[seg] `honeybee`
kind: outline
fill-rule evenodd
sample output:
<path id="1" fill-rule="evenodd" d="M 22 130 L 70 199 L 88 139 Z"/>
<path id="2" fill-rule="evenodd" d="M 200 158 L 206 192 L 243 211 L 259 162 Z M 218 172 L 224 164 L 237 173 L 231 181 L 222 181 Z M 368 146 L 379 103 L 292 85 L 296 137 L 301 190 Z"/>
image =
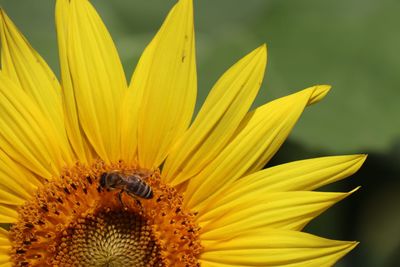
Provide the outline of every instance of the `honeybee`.
<path id="1" fill-rule="evenodd" d="M 122 193 L 124 192 L 135 199 L 140 206 L 140 201 L 136 198 L 139 197 L 145 199 L 150 199 L 153 197 L 153 193 L 152 189 L 142 178 L 144 174 L 136 173 L 128 174 L 118 170 L 114 170 L 103 173 L 100 178 L 100 186 L 108 190 L 114 190 L 119 189 L 118 198 L 123 207 L 124 205 L 122 201 Z"/>

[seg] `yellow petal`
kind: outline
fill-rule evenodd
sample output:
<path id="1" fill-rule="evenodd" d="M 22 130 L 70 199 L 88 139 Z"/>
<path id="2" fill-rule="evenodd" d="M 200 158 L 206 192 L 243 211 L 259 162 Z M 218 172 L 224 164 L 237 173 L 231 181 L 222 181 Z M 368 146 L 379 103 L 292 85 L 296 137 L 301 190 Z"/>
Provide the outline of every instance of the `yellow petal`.
<path id="1" fill-rule="evenodd" d="M 175 185 L 181 183 L 194 176 L 198 173 L 218 155 L 228 142 L 241 121 L 250 107 L 261 85 L 265 70 L 266 64 L 266 46 L 263 45 L 246 56 L 227 71 L 218 81 L 211 91 L 195 120 L 173 151 L 169 155 L 163 167 L 163 176 L 170 184 Z"/>
<path id="2" fill-rule="evenodd" d="M 16 210 L 16 208 L 8 205 L 2 204 L 0 204 L 0 223 L 14 223 L 17 221 L 18 217 L 18 213 Z"/>
<path id="3" fill-rule="evenodd" d="M 1 226 L 0 229 L 0 246 L 5 246 L 10 244 L 10 242 L 8 236 L 9 232 L 3 228 Z"/>
<path id="4" fill-rule="evenodd" d="M 50 179 L 54 176 L 58 176 L 61 170 L 66 164 L 64 152 L 60 147 L 60 138 L 54 130 L 52 126 L 27 94 L 22 89 L 18 87 L 0 72 L 0 115 L 0 148 L 14 160 L 31 171 L 44 178 Z"/>
<path id="5" fill-rule="evenodd" d="M 222 200 L 217 202 L 204 214 L 199 214 L 198 222 L 201 227 L 201 240 L 217 240 L 227 238 L 238 232 L 244 232 L 252 229 L 271 228 L 294 230 L 300 230 L 310 221 L 337 202 L 354 192 L 346 193 L 328 193 L 304 191 L 294 191 L 290 192 L 283 192 L 264 194 L 249 192 L 235 200 L 226 202 Z"/>
<path id="6" fill-rule="evenodd" d="M 10 255 L 9 257 L 8 253 L 3 253 L 5 254 L 0 254 L 0 267 L 9 267 L 13 266 L 10 260 Z"/>
<path id="7" fill-rule="evenodd" d="M 3 228 L 0 227 L 0 267 L 7 266 L 12 266 L 10 262 L 9 252 L 11 249 L 11 244 L 8 237 L 8 231 Z"/>
<path id="8" fill-rule="evenodd" d="M 62 87 L 63 101 L 65 113 L 65 126 L 71 145 L 76 156 L 81 163 L 88 163 L 89 159 L 93 158 L 92 148 L 83 131 L 79 122 L 77 104 L 70 71 L 68 64 L 66 41 L 67 37 L 67 28 L 69 23 L 70 11 L 69 4 L 71 3 L 67 0 L 57 0 L 56 5 L 56 24 L 58 44 L 60 66 L 62 81 Z"/>
<path id="9" fill-rule="evenodd" d="M 9 244 L 7 245 L 0 245 L 0 266 L 2 266 L 1 264 L 5 263 L 6 262 L 6 258 L 5 256 L 9 255 L 9 253 L 11 250 L 11 245 Z M 8 260 L 10 260 L 9 258 Z"/>
<path id="10" fill-rule="evenodd" d="M 205 260 L 199 260 L 201 266 L 206 267 L 231 267 L 235 265 L 230 264 L 226 264 L 214 262 L 210 262 Z"/>
<path id="11" fill-rule="evenodd" d="M 31 98 L 52 125 L 55 131 L 59 136 L 60 141 L 59 145 L 63 150 L 64 158 L 70 163 L 74 162 L 65 130 L 64 123 L 64 115 L 62 106 L 61 89 L 57 79 L 45 62 L 40 56 L 29 44 L 5 13 L 4 11 L 0 10 L 0 32 L 2 48 L 1 50 L 2 68 L 3 74 L 13 81 L 16 85 L 23 89 Z"/>
<path id="12" fill-rule="evenodd" d="M 44 181 L 42 178 L 35 175 L 30 171 L 23 166 L 12 159 L 2 150 L 0 148 L 0 169 L 2 173 L 1 177 L 2 176 L 4 180 L 13 180 L 21 187 L 15 188 L 15 192 L 19 191 L 21 197 L 28 198 L 32 196 L 36 191 L 38 186 L 42 185 Z"/>
<path id="13" fill-rule="evenodd" d="M 89 1 L 83 0 L 59 0 L 57 7 L 57 27 L 59 32 L 60 54 L 60 60 L 63 70 L 63 80 L 69 73 L 71 80 L 66 82 L 65 90 L 73 90 L 73 92 L 66 92 L 66 103 L 70 118 L 70 124 L 73 124 L 71 134 L 77 133 L 77 119 L 90 143 L 98 155 L 106 162 L 120 160 L 120 144 L 119 140 L 120 132 L 119 106 L 127 86 L 121 63 L 112 40 L 101 20 Z M 79 150 L 85 149 L 81 145 L 82 140 L 75 140 Z M 69 102 L 74 101 L 71 97 L 75 97 L 76 105 Z M 76 109 L 78 114 L 76 119 Z"/>
<path id="14" fill-rule="evenodd" d="M 21 198 L 12 192 L 7 188 L 4 188 L 2 185 L 0 189 L 0 204 L 14 205 L 21 206 L 26 201 L 22 198 Z"/>
<path id="15" fill-rule="evenodd" d="M 33 196 L 37 188 L 37 186 L 40 182 L 33 174 L 20 165 L 14 161 L 6 154 L 0 149 L 0 203 L 4 204 L 15 205 L 21 205 L 25 201 Z"/>
<path id="16" fill-rule="evenodd" d="M 9 257 L 9 253 L 11 250 L 11 246 L 7 246 L 0 249 L 0 267 L 9 267 L 13 266 L 11 260 L 10 255 Z"/>
<path id="17" fill-rule="evenodd" d="M 159 166 L 176 140 L 184 133 L 190 123 L 195 105 L 197 86 L 193 23 L 193 11 L 192 0 L 180 0 L 172 9 L 158 33 L 145 50 L 141 57 L 133 75 L 123 110 L 124 115 L 122 124 L 123 144 L 127 143 L 123 154 L 132 159 L 137 149 L 139 162 L 142 167 L 153 168 Z"/>
<path id="18" fill-rule="evenodd" d="M 322 186 L 345 178 L 355 173 L 362 165 L 366 158 L 366 155 L 349 155 L 347 156 L 333 156 L 297 161 L 272 167 L 259 171 L 237 180 L 228 188 L 224 191 L 223 200 L 224 202 L 232 201 L 244 194 L 251 192 L 262 195 L 271 192 L 302 190 L 313 190 Z"/>
<path id="19" fill-rule="evenodd" d="M 311 267 L 332 266 L 342 257 L 356 246 L 357 242 L 349 242 L 330 240 L 321 238 L 305 233 L 294 231 L 270 229 L 260 231 L 252 231 L 240 234 L 220 242 L 208 241 L 203 242 L 204 251 L 199 258 L 204 262 L 225 264 L 235 266 L 266 266 Z"/>
<path id="20" fill-rule="evenodd" d="M 321 97 L 314 97 L 324 95 L 331 88 L 328 86 L 316 86 L 304 90 L 292 95 L 278 99 L 258 108 L 246 116 L 241 123 L 233 139 L 219 155 L 216 159 L 207 166 L 194 178 L 190 180 L 185 197 L 186 205 L 190 208 L 200 210 L 200 203 L 204 207 L 206 198 L 218 194 L 234 181 L 242 176 L 260 169 L 277 151 L 288 135 L 304 109 L 307 105 L 313 103 Z"/>

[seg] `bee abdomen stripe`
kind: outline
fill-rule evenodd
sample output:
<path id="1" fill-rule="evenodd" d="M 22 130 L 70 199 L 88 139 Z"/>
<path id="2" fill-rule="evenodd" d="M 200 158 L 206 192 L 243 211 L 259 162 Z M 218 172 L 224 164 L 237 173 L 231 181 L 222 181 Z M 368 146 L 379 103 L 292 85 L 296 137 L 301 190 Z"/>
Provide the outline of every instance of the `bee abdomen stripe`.
<path id="1" fill-rule="evenodd" d="M 129 191 L 138 196 L 143 198 L 147 199 L 152 197 L 152 191 L 151 187 L 144 182 L 142 181 L 138 181 L 135 183 L 130 184 L 129 188 L 128 192 Z"/>
<path id="2" fill-rule="evenodd" d="M 153 194 L 152 190 L 150 186 L 147 186 L 147 191 L 145 195 L 144 194 L 144 198 L 148 199 L 151 198 L 152 198 Z"/>
<path id="3" fill-rule="evenodd" d="M 138 195 L 144 198 L 148 198 L 150 197 L 152 192 L 151 191 L 150 185 L 149 187 L 148 185 L 144 183 L 140 183 L 137 192 Z"/>

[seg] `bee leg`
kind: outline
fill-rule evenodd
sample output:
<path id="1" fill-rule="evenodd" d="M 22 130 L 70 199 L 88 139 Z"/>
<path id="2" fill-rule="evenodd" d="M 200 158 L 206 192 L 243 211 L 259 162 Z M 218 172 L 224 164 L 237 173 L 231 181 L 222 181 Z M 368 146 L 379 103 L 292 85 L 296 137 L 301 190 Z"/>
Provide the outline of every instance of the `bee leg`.
<path id="1" fill-rule="evenodd" d="M 126 208 L 126 207 L 122 200 L 122 196 L 123 190 L 120 190 L 118 194 L 118 199 L 121 205 L 125 210 Z"/>
<path id="2" fill-rule="evenodd" d="M 141 208 L 139 209 L 143 210 L 143 207 L 139 199 L 135 198 L 135 199 L 136 204 Z"/>
<path id="3" fill-rule="evenodd" d="M 129 192 L 125 191 L 130 197 L 135 200 L 136 206 L 140 208 L 140 210 L 143 210 L 143 207 L 139 198 L 135 195 Z"/>

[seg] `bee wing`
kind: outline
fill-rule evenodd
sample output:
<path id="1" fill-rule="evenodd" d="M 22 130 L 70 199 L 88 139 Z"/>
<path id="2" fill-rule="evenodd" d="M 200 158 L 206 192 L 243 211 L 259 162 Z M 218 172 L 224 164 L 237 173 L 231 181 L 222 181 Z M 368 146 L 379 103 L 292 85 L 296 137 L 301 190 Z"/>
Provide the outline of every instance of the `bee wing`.
<path id="1" fill-rule="evenodd" d="M 144 179 L 146 179 L 150 177 L 150 175 L 151 177 L 153 173 L 152 171 L 144 170 L 138 170 L 140 171 L 136 171 L 134 175 L 135 176 L 136 176 L 143 180 Z"/>
<path id="2" fill-rule="evenodd" d="M 121 188 L 125 186 L 126 185 L 126 181 L 125 180 L 121 178 L 122 179 L 119 179 L 115 180 L 115 182 L 114 186 L 117 188 Z"/>
<path id="3" fill-rule="evenodd" d="M 139 183 L 143 180 L 138 175 L 134 174 L 134 175 L 127 176 L 126 179 L 128 182 L 133 183 Z"/>
<path id="4" fill-rule="evenodd" d="M 123 189 L 126 185 L 127 182 L 124 176 L 119 173 L 113 173 L 111 177 L 110 178 L 110 187 L 114 189 Z"/>

